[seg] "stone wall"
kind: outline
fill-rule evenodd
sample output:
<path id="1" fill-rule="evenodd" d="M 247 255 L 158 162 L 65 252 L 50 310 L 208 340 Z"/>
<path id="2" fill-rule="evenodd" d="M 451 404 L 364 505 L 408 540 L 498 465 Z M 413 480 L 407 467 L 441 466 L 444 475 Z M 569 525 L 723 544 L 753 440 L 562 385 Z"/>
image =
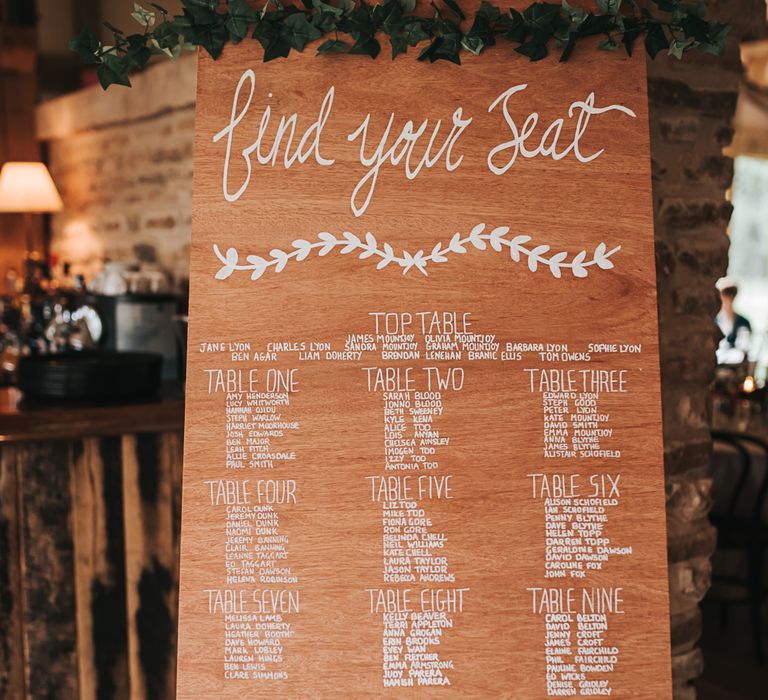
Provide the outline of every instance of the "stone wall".
<path id="1" fill-rule="evenodd" d="M 719 305 L 713 283 L 726 272 L 728 243 L 727 227 L 732 209 L 725 196 L 732 179 L 732 160 L 722 154 L 733 138 L 732 119 L 737 104 L 741 66 L 738 42 L 759 36 L 764 31 L 766 10 L 765 0 L 720 0 L 708 3 L 714 17 L 733 25 L 726 58 L 688 56 L 681 64 L 661 56 L 649 64 L 649 88 L 662 374 L 673 673 L 676 699 L 687 700 L 696 696 L 691 680 L 701 674 L 704 660 L 696 645 L 701 632 L 701 615 L 698 604 L 710 586 L 710 558 L 716 543 L 716 532 L 707 519 L 710 504 L 708 471 L 711 445 L 709 433 L 708 396 L 714 370 L 716 338 L 713 320 Z"/>
<path id="2" fill-rule="evenodd" d="M 167 270 L 180 290 L 186 287 L 191 229 L 191 202 L 196 60 L 189 54 L 177 63 L 162 62 L 135 79 L 132 91 L 114 85 L 107 94 L 97 86 L 44 103 L 38 110 L 38 136 L 47 143 L 51 172 L 65 202 L 65 211 L 53 217 L 51 251 L 56 256 L 58 269 L 65 262 L 71 262 L 74 275 L 80 273 L 90 280 L 107 258 L 134 263 L 157 263 Z"/>

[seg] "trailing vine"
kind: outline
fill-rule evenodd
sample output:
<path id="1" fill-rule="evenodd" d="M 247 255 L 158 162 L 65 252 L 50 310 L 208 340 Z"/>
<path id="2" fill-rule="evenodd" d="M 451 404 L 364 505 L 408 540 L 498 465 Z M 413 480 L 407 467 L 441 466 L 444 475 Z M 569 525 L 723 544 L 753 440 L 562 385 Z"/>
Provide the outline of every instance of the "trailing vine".
<path id="1" fill-rule="evenodd" d="M 624 49 L 630 56 L 641 37 L 647 52 L 653 58 L 662 50 L 679 59 L 690 49 L 721 56 L 729 26 L 707 19 L 705 2 L 690 3 L 679 0 L 648 0 L 656 9 L 655 13 L 631 0 L 598 0 L 595 13 L 563 3 L 535 2 L 522 11 L 501 9 L 487 1 L 469 19 L 456 0 L 431 0 L 432 16 L 416 14 L 416 0 L 386 0 L 374 5 L 362 0 L 302 0 L 300 5 L 286 3 L 281 0 L 267 0 L 259 10 L 248 0 L 182 0 L 184 14 L 173 16 L 159 4 L 150 3 L 150 10 L 135 2 L 132 16 L 143 30 L 128 34 L 108 22 L 103 23 L 113 35 L 113 43 L 105 46 L 91 29 L 84 29 L 69 45 L 86 63 L 95 65 L 103 89 L 115 84 L 130 86 L 129 72 L 143 68 L 154 54 L 163 54 L 175 60 L 183 48 L 202 47 L 216 60 L 227 43 L 236 44 L 250 36 L 264 47 L 264 62 L 288 56 L 291 51 L 302 52 L 308 43 L 326 37 L 317 47 L 317 54 L 348 53 L 377 57 L 382 49 L 381 34 L 387 37 L 393 59 L 418 46 L 418 61 L 446 60 L 460 65 L 463 51 L 476 55 L 500 41 L 511 42 L 515 51 L 535 62 L 547 56 L 553 43 L 560 51 L 560 61 L 568 61 L 581 38 L 600 36 L 599 48 L 609 50 Z"/>

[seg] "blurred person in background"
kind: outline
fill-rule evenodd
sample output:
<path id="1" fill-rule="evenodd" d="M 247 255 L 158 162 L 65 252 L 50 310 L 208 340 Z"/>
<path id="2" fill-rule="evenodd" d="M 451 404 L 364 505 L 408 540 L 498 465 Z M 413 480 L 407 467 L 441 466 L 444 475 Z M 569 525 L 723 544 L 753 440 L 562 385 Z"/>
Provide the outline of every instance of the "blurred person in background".
<path id="1" fill-rule="evenodd" d="M 734 302 L 738 292 L 737 282 L 731 277 L 724 277 L 717 280 L 716 287 L 720 294 L 721 308 L 715 319 L 716 324 L 724 336 L 720 342 L 717 352 L 719 364 L 738 364 L 745 359 L 749 350 L 752 327 L 749 320 L 735 311 Z"/>

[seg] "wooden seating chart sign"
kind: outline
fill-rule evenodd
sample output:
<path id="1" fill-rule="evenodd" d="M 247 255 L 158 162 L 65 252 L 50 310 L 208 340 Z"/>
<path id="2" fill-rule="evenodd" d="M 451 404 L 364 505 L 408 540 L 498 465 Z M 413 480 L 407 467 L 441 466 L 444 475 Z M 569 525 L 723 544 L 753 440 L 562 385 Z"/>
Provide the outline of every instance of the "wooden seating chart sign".
<path id="1" fill-rule="evenodd" d="M 218 62 L 199 54 L 178 663 L 179 698 L 425 698 L 670 697 L 670 676 L 665 527 L 649 139 L 644 58 L 583 48 L 564 65 L 552 57 L 535 64 L 502 45 L 457 64 L 341 55 L 317 58 L 312 44 L 301 54 L 263 64 L 259 43 L 228 46 Z"/>

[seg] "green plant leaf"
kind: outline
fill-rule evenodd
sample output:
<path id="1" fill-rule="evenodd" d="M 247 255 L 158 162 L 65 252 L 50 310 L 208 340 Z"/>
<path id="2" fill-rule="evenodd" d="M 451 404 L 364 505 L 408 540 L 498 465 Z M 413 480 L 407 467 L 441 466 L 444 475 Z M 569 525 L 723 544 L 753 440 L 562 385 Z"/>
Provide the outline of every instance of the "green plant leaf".
<path id="1" fill-rule="evenodd" d="M 134 2 L 134 10 L 131 14 L 131 16 L 137 23 L 146 28 L 152 27 L 155 23 L 155 13 L 145 9 L 138 3 Z"/>
<path id="2" fill-rule="evenodd" d="M 334 6 L 326 3 L 321 0 L 312 0 L 312 6 L 318 10 L 325 13 L 326 12 L 331 14 L 337 17 L 341 17 L 344 12 L 343 8 Z"/>
<path id="3" fill-rule="evenodd" d="M 660 51 L 669 49 L 669 42 L 662 26 L 657 23 L 650 23 L 647 28 L 645 42 L 646 51 L 653 60 Z"/>
<path id="4" fill-rule="evenodd" d="M 343 53 L 347 51 L 349 47 L 348 43 L 342 40 L 334 39 L 329 39 L 322 43 L 318 48 L 317 52 L 318 54 L 337 53 Z"/>
<path id="5" fill-rule="evenodd" d="M 259 18 L 259 14 L 248 4 L 247 0 L 229 0 L 225 24 L 233 43 L 237 43 L 246 37 L 250 27 L 257 22 Z"/>
<path id="6" fill-rule="evenodd" d="M 91 29 L 87 28 L 80 32 L 75 38 L 70 41 L 69 46 L 70 50 L 75 51 L 85 64 L 94 64 L 100 62 L 96 54 L 99 50 L 101 46 L 101 42 L 96 35 Z"/>
<path id="7" fill-rule="evenodd" d="M 590 12 L 565 0 L 557 2 L 533 1 L 527 7 L 504 12 L 487 0 L 481 0 L 465 33 L 459 25 L 468 19 L 457 0 L 431 0 L 434 16 L 416 16 L 417 0 L 302 0 L 287 4 L 282 0 L 263 0 L 261 11 L 255 10 L 256 0 L 181 0 L 182 14 L 171 18 L 165 8 L 152 1 L 149 11 L 139 2 L 134 2 L 133 18 L 144 27 L 144 32 L 127 36 L 110 22 L 103 23 L 114 35 L 114 46 L 103 46 L 94 32 L 84 29 L 69 45 L 85 63 L 99 65 L 99 79 L 105 87 L 112 84 L 129 84 L 128 71 L 145 66 L 151 56 L 159 53 L 175 59 L 183 48 L 203 47 L 214 59 L 219 57 L 226 43 L 239 43 L 253 27 L 252 37 L 263 45 L 265 62 L 289 55 L 291 50 L 301 51 L 311 42 L 328 36 L 317 48 L 317 54 L 348 53 L 377 57 L 381 51 L 378 32 L 388 35 L 393 60 L 410 47 L 426 43 L 418 54 L 418 61 L 446 60 L 460 65 L 462 50 L 476 55 L 502 38 L 516 44 L 514 50 L 536 62 L 547 56 L 552 38 L 561 50 L 559 61 L 569 61 L 578 42 L 584 37 L 603 36 L 598 48 L 615 50 L 623 46 L 630 57 L 637 41 L 643 36 L 647 53 L 653 58 L 662 50 L 679 59 L 690 49 L 720 55 L 724 52 L 729 25 L 708 21 L 706 4 L 701 0 L 652 0 L 641 7 L 636 0 L 596 0 L 598 11 Z M 339 35 L 348 35 L 355 41 L 345 42 Z M 666 15 L 660 18 L 650 6 Z"/>
<path id="8" fill-rule="evenodd" d="M 402 34 L 392 34 L 389 36 L 392 52 L 392 59 L 395 59 L 399 54 L 403 54 L 407 52 L 408 42 Z"/>
<path id="9" fill-rule="evenodd" d="M 673 39 L 669 46 L 668 53 L 669 55 L 673 56 L 679 60 L 681 60 L 685 51 L 696 41 L 691 37 L 684 39 Z"/>
<path id="10" fill-rule="evenodd" d="M 303 12 L 298 12 L 287 16 L 283 22 L 282 36 L 287 43 L 293 48 L 301 52 L 304 48 L 306 44 L 322 36 L 322 32 L 316 27 L 308 22 Z"/>
<path id="11" fill-rule="evenodd" d="M 443 1 L 460 21 L 463 21 L 467 18 L 455 0 L 443 0 Z"/>
<path id="12" fill-rule="evenodd" d="M 105 91 L 109 86 L 116 84 L 131 87 L 131 83 L 128 77 L 128 66 L 126 62 L 114 55 L 110 54 L 104 56 L 102 62 L 97 69 L 97 76 L 102 87 Z"/>
<path id="13" fill-rule="evenodd" d="M 403 29 L 403 35 L 408 45 L 415 47 L 420 42 L 430 39 L 431 35 L 425 30 L 424 25 L 420 19 L 414 19 L 405 23 Z"/>
<path id="14" fill-rule="evenodd" d="M 172 24 L 168 22 L 163 22 L 154 29 L 153 33 L 153 37 L 156 42 L 158 47 L 162 49 L 173 49 L 174 47 L 179 45 L 179 32 L 175 30 Z"/>
<path id="15" fill-rule="evenodd" d="M 478 36 L 472 36 L 468 34 L 464 36 L 461 42 L 462 47 L 474 55 L 479 55 L 485 46 L 483 39 Z"/>
<path id="16" fill-rule="evenodd" d="M 560 20 L 560 15 L 561 5 L 542 2 L 537 2 L 528 7 L 523 13 L 523 17 L 526 23 L 532 28 L 537 29 L 550 35 L 554 33 Z"/>
<path id="17" fill-rule="evenodd" d="M 182 0 L 184 16 L 188 17 L 190 21 L 190 26 L 194 28 L 200 25 L 211 25 L 216 24 L 219 18 L 215 10 L 218 4 L 217 0 Z"/>
<path id="18" fill-rule="evenodd" d="M 563 63 L 569 60 L 575 48 L 576 44 L 578 40 L 578 32 L 570 32 L 569 34 L 563 50 L 559 58 L 559 62 Z"/>
<path id="19" fill-rule="evenodd" d="M 548 50 L 545 42 L 538 38 L 534 38 L 526 42 L 515 48 L 515 51 L 528 57 L 532 61 L 538 61 L 544 58 L 548 55 Z"/>
<path id="20" fill-rule="evenodd" d="M 381 51 L 380 43 L 373 37 L 368 37 L 357 41 L 350 49 L 349 54 L 366 55 L 375 59 Z"/>

